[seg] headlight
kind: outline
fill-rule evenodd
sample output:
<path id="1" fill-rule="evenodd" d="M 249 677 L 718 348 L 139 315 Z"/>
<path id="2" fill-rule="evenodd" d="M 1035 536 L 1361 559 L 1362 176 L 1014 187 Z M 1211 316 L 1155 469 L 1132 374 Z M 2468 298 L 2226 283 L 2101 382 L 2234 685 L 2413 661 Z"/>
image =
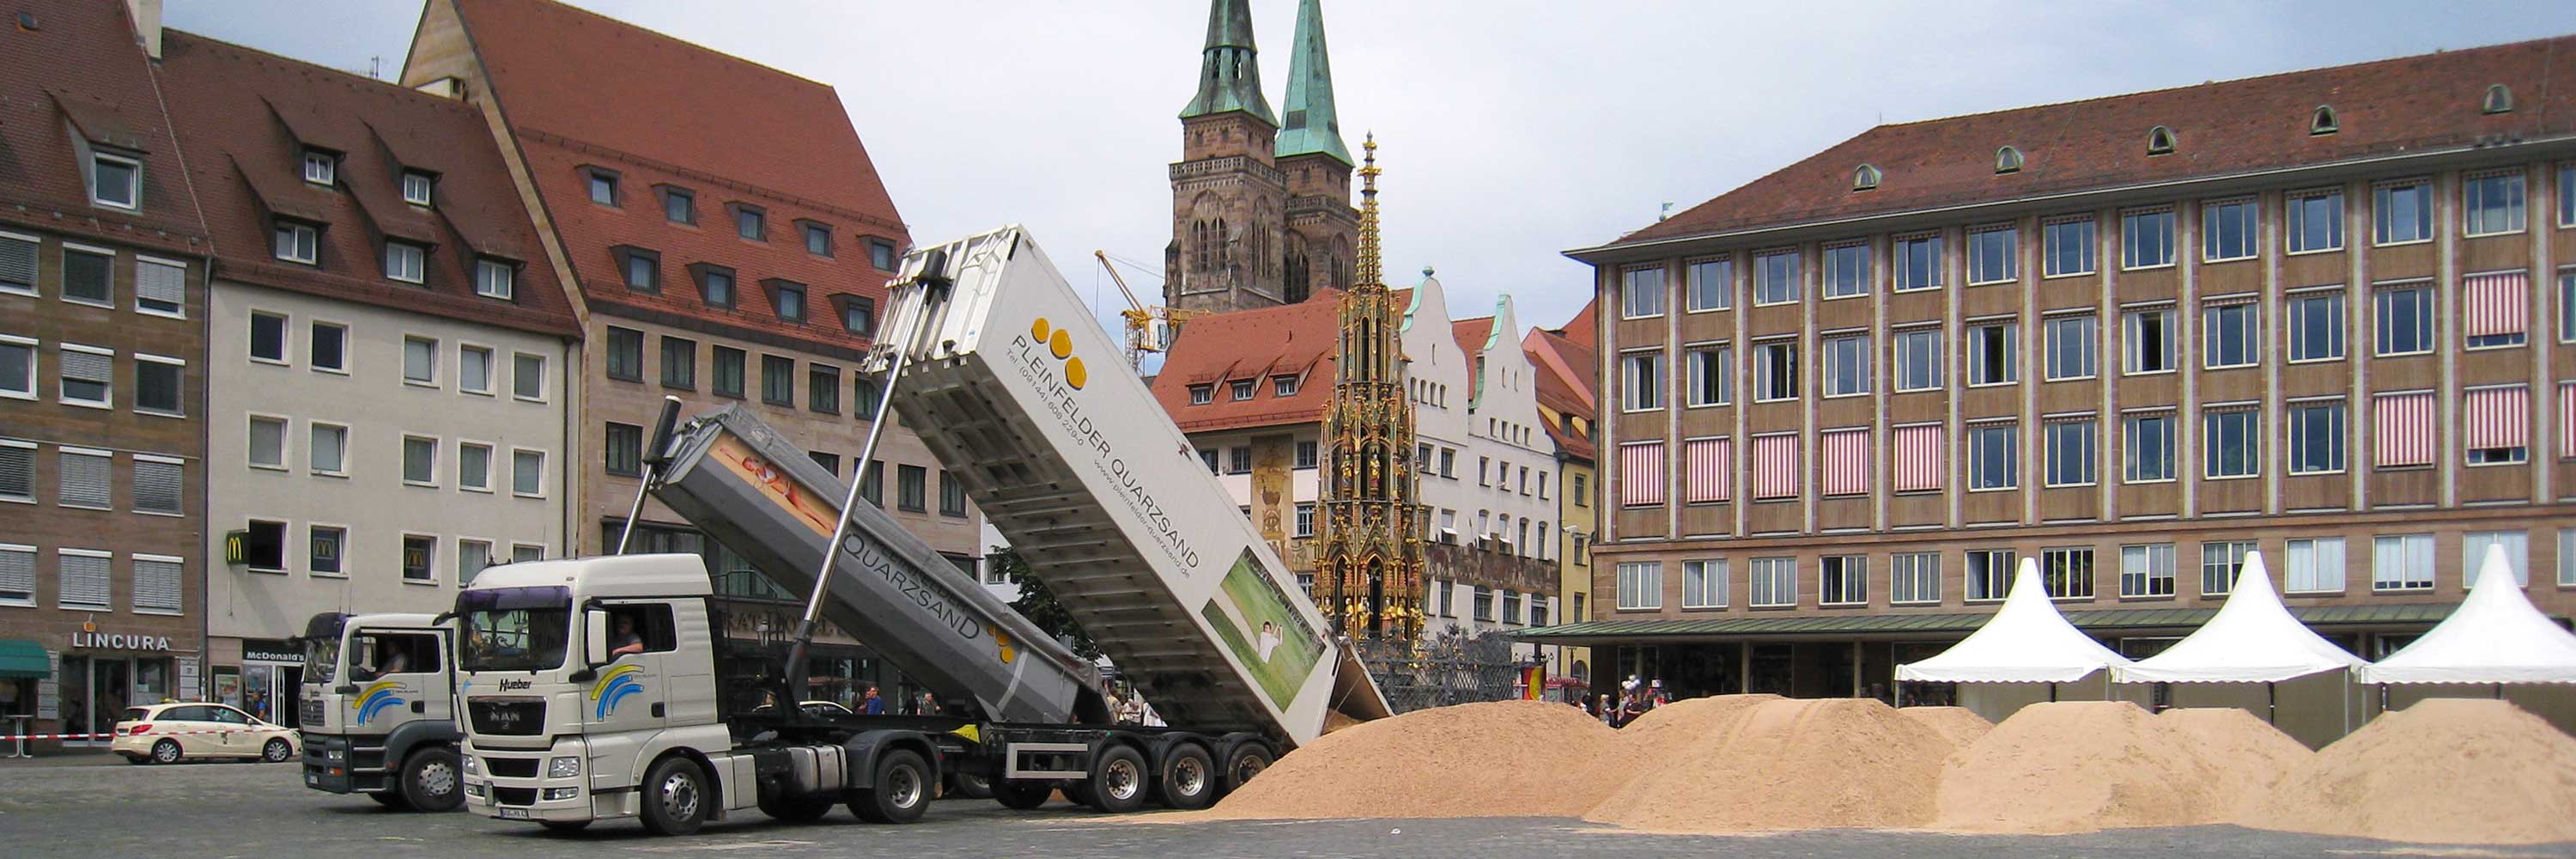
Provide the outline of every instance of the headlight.
<path id="1" fill-rule="evenodd" d="M 337 750 L 332 750 L 325 753 L 328 760 L 336 762 L 345 760 L 346 756 L 345 751 Z"/>
<path id="2" fill-rule="evenodd" d="M 467 795 L 479 798 L 485 796 L 485 788 L 481 783 L 469 782 L 464 785 L 464 789 Z"/>
<path id="3" fill-rule="evenodd" d="M 461 767 L 463 772 L 469 774 L 479 774 L 480 770 L 478 760 L 474 755 L 462 756 Z M 341 753 L 335 752 L 331 754 L 335 759 L 339 757 Z"/>
<path id="4" fill-rule="evenodd" d="M 579 789 L 574 787 L 567 787 L 563 788 L 549 788 L 544 791 L 543 799 L 548 801 L 561 800 L 568 800 L 577 798 Z"/>
<path id="5" fill-rule="evenodd" d="M 560 778 L 576 776 L 580 773 L 580 758 L 575 756 L 562 756 L 551 758 L 548 765 L 548 778 Z"/>

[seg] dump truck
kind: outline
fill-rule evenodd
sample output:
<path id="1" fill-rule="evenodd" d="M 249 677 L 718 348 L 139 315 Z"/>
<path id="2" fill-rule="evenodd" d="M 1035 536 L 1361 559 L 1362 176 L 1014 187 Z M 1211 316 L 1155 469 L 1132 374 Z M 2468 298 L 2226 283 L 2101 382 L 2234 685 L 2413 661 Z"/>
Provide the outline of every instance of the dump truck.
<path id="1" fill-rule="evenodd" d="M 842 627 L 949 704 L 945 713 L 905 716 L 844 714 L 799 707 L 802 659 L 790 655 L 775 673 L 730 677 L 716 656 L 724 626 L 703 563 L 694 555 L 623 555 L 505 565 L 487 570 L 456 598 L 458 691 L 465 715 L 465 805 L 476 813 L 572 830 L 602 819 L 639 818 L 650 832 L 677 835 L 748 808 L 791 822 L 818 818 L 840 804 L 872 823 L 917 821 L 940 783 L 968 781 L 1009 807 L 1033 809 L 1058 790 L 1102 812 L 1131 811 L 1152 800 L 1180 809 L 1203 807 L 1320 732 L 1328 708 L 1362 719 L 1387 715 L 1383 696 L 1145 390 L 1036 246 L 1016 227 L 909 254 L 876 350 L 888 391 L 873 428 L 898 411 L 1094 638 L 1169 719 L 1166 727 L 1115 724 L 1096 668 L 1010 609 L 745 408 L 735 406 L 681 422 L 670 400 L 647 445 L 645 492 L 731 549 L 783 588 L 810 592 L 799 650 L 819 617 Z M 1089 378 L 1080 355 L 1110 362 Z"/>
<path id="2" fill-rule="evenodd" d="M 338 794 L 363 793 L 385 806 L 425 811 L 451 811 L 462 804 L 459 750 L 463 736 L 453 717 L 452 631 L 442 620 L 427 614 L 350 614 L 329 611 L 310 618 L 300 638 L 306 661 L 299 715 L 303 742 L 302 777 L 307 788 Z"/>

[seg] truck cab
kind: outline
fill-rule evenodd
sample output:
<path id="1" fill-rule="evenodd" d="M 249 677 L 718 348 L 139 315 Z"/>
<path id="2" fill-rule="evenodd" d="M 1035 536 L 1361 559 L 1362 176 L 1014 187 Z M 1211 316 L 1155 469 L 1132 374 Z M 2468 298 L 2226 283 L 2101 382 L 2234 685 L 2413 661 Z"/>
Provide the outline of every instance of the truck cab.
<path id="1" fill-rule="evenodd" d="M 362 793 L 390 807 L 432 811 L 454 810 L 461 802 L 458 749 L 462 736 L 454 719 L 453 635 L 444 624 L 428 614 L 348 614 L 328 612 L 311 617 L 301 638 L 307 657 L 301 707 L 304 782 L 308 788 L 335 793 Z"/>

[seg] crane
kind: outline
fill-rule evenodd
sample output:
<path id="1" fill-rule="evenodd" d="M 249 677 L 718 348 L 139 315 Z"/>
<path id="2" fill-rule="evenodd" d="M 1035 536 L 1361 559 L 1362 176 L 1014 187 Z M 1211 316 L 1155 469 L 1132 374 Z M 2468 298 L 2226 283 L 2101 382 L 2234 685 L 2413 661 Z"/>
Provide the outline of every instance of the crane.
<path id="1" fill-rule="evenodd" d="M 1186 318 L 1196 315 L 1196 311 L 1156 306 L 1149 307 L 1139 300 L 1103 250 L 1095 249 L 1095 257 L 1118 288 L 1129 307 L 1119 312 L 1125 322 L 1125 339 L 1131 369 L 1141 369 L 1144 354 L 1166 351 Z"/>

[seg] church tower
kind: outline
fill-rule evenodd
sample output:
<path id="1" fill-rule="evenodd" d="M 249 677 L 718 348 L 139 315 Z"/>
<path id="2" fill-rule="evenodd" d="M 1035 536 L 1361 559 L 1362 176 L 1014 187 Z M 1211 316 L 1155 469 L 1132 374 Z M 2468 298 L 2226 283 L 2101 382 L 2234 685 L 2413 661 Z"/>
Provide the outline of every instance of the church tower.
<path id="1" fill-rule="evenodd" d="M 1285 177 L 1276 165 L 1273 150 L 1279 124 L 1262 92 L 1248 0 L 1212 0 L 1196 95 L 1180 113 L 1183 130 L 1183 159 L 1169 167 L 1173 193 L 1173 238 L 1166 252 L 1165 306 L 1188 311 L 1215 312 L 1283 304 L 1281 241 L 1288 199 Z"/>
<path id="2" fill-rule="evenodd" d="M 1419 638 L 1423 627 L 1423 513 L 1416 496 L 1413 450 L 1417 418 L 1405 389 L 1399 327 L 1403 312 L 1381 278 L 1373 141 L 1364 142 L 1363 204 L 1358 217 L 1354 282 L 1338 301 L 1339 336 L 1334 394 L 1326 412 L 1323 435 L 1328 451 L 1316 600 L 1338 632 L 1353 637 Z"/>
<path id="3" fill-rule="evenodd" d="M 1284 107 L 1284 123 L 1276 141 L 1275 160 L 1286 181 L 1289 194 L 1282 267 L 1283 300 L 1297 303 L 1324 288 L 1346 288 L 1350 286 L 1359 217 L 1350 206 L 1349 192 L 1352 161 L 1339 129 L 1320 0 L 1301 0 L 1292 49 L 1290 75 Z"/>

